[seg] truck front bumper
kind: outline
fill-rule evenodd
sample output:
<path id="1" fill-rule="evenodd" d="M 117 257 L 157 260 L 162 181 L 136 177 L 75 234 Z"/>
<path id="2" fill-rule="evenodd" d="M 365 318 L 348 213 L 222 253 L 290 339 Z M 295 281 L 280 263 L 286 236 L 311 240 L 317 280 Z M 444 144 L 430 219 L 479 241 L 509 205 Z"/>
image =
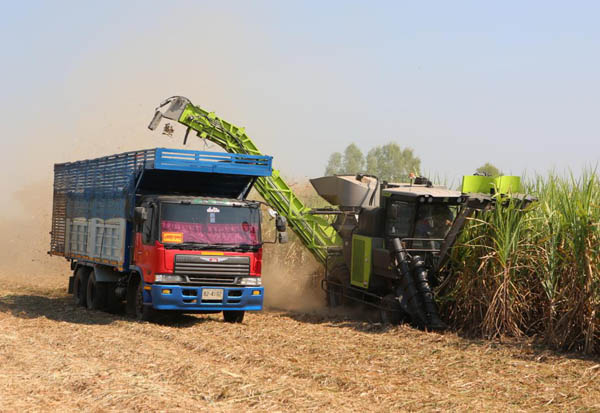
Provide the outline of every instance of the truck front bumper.
<path id="1" fill-rule="evenodd" d="M 178 285 L 152 284 L 149 292 L 152 297 L 145 297 L 145 303 L 150 298 L 153 308 L 160 310 L 174 310 L 194 312 L 209 311 L 236 310 L 243 311 L 262 311 L 264 292 L 264 287 L 223 287 L 219 286 L 203 287 Z M 216 290 L 223 290 L 223 296 L 222 300 L 202 300 L 202 289 Z"/>

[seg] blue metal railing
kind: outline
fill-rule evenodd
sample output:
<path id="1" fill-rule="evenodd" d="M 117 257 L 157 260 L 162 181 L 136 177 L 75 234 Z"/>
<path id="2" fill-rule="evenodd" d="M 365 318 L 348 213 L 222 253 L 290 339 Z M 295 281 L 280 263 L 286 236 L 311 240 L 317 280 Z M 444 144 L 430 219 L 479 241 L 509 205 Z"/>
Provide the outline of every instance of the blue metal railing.
<path id="1" fill-rule="evenodd" d="M 163 169 L 212 173 L 232 174 L 252 176 L 271 176 L 272 172 L 272 157 L 268 156 L 262 156 L 238 154 L 215 152 L 209 152 L 177 149 L 157 148 L 154 161 L 154 169 Z"/>

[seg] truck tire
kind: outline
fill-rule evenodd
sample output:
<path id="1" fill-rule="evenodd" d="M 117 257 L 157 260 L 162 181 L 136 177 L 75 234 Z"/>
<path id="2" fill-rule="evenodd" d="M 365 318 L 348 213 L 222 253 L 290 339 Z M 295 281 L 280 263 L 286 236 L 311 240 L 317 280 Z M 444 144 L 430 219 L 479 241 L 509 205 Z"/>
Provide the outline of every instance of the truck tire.
<path id="1" fill-rule="evenodd" d="M 154 309 L 150 306 L 144 305 L 143 300 L 143 282 L 140 280 L 138 283 L 135 295 L 135 318 L 139 321 L 152 321 L 154 317 L 155 313 Z"/>
<path id="2" fill-rule="evenodd" d="M 107 298 L 107 287 L 108 287 L 106 283 L 97 282 L 94 271 L 92 271 L 88 278 L 86 300 L 86 305 L 89 310 L 103 310 L 106 308 Z"/>
<path id="3" fill-rule="evenodd" d="M 89 270 L 87 267 L 79 266 L 75 272 L 74 278 L 73 289 L 74 304 L 77 306 L 86 306 L 87 296 L 87 286 L 89 274 Z"/>
<path id="4" fill-rule="evenodd" d="M 122 299 L 116 295 L 115 288 L 116 290 L 117 284 L 112 282 L 107 284 L 107 296 L 106 309 L 109 313 L 116 314 L 122 312 L 123 306 Z"/>
<path id="5" fill-rule="evenodd" d="M 240 323 L 244 320 L 245 311 L 223 311 L 223 313 L 224 321 L 230 323 Z"/>

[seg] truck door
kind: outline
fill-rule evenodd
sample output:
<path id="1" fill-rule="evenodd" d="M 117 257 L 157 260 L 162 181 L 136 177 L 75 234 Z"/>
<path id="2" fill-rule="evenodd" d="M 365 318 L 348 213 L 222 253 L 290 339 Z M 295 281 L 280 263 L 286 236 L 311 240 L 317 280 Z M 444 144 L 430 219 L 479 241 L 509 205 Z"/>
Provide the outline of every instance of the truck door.
<path id="1" fill-rule="evenodd" d="M 148 212 L 147 219 L 139 226 L 135 236 L 135 243 L 134 247 L 135 251 L 134 258 L 135 264 L 143 271 L 143 277 L 146 282 L 154 282 L 155 271 L 157 264 L 157 253 L 156 242 L 157 238 L 156 221 L 158 217 L 158 211 L 155 204 L 150 204 L 147 208 Z"/>

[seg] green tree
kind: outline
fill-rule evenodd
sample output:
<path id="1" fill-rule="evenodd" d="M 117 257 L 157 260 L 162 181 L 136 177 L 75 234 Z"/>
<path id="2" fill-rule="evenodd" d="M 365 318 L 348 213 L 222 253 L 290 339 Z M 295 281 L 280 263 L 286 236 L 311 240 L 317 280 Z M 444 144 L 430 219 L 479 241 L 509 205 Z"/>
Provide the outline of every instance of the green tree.
<path id="1" fill-rule="evenodd" d="M 344 174 L 350 175 L 360 173 L 365 171 L 365 159 L 363 154 L 356 144 L 353 143 L 348 145 L 344 151 L 343 155 L 339 152 L 335 152 L 330 155 L 325 171 L 325 175 Z"/>
<path id="2" fill-rule="evenodd" d="M 486 163 L 482 166 L 476 169 L 476 173 L 491 176 L 498 176 L 502 175 L 502 172 L 496 167 L 490 163 L 488 163 L 490 162 Z"/>
<path id="3" fill-rule="evenodd" d="M 363 154 L 356 144 L 352 143 L 346 147 L 344 152 L 343 163 L 343 173 L 350 174 L 355 174 L 359 173 L 364 172 L 365 166 L 365 159 Z"/>
<path id="4" fill-rule="evenodd" d="M 367 153 L 367 173 L 378 176 L 382 180 L 391 181 L 389 182 L 407 181 L 410 173 L 419 173 L 420 165 L 420 159 L 414 155 L 413 149 L 409 148 L 402 149 L 398 144 L 391 142 L 387 144 L 373 148 Z"/>
<path id="5" fill-rule="evenodd" d="M 325 175 L 333 175 L 342 173 L 342 166 L 343 160 L 341 152 L 335 152 L 330 155 L 327 166 L 325 171 Z"/>

